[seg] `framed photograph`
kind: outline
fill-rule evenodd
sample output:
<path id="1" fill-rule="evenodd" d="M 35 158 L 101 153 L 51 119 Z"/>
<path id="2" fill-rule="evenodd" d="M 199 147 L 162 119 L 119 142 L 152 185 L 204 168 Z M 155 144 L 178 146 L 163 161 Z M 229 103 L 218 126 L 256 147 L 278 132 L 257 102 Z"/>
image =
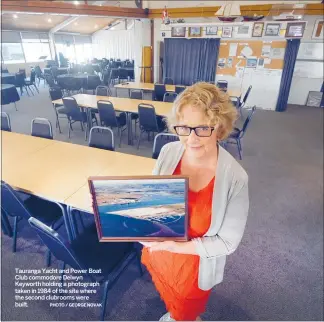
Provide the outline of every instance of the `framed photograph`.
<path id="1" fill-rule="evenodd" d="M 202 29 L 201 27 L 189 27 L 189 37 L 201 37 Z"/>
<path id="2" fill-rule="evenodd" d="M 264 23 L 262 22 L 255 22 L 253 26 L 252 37 L 262 37 L 262 35 L 264 27 Z"/>
<path id="3" fill-rule="evenodd" d="M 183 176 L 140 176 L 126 177 L 90 177 L 88 182 L 93 202 L 93 207 L 96 225 L 99 241 L 145 241 L 168 240 L 187 241 L 188 211 L 188 178 Z"/>
<path id="4" fill-rule="evenodd" d="M 265 36 L 278 36 L 279 34 L 280 28 L 280 24 L 278 23 L 268 23 L 266 26 L 265 32 Z"/>
<path id="5" fill-rule="evenodd" d="M 258 59 L 256 58 L 247 58 L 246 65 L 247 68 L 256 68 L 257 66 Z"/>
<path id="6" fill-rule="evenodd" d="M 227 27 L 223 27 L 222 30 L 222 37 L 225 38 L 230 38 L 232 37 L 232 33 L 233 27 L 231 26 L 225 26 Z"/>
<path id="7" fill-rule="evenodd" d="M 303 37 L 304 31 L 306 26 L 306 22 L 289 22 L 291 23 L 287 23 L 287 27 L 285 35 L 286 38 L 299 38 Z"/>
<path id="8" fill-rule="evenodd" d="M 211 27 L 206 27 L 206 35 L 217 35 L 218 29 L 218 27 L 216 26 L 209 26 Z"/>
<path id="9" fill-rule="evenodd" d="M 172 37 L 185 37 L 186 35 L 186 27 L 172 27 L 171 34 Z"/>
<path id="10" fill-rule="evenodd" d="M 312 39 L 316 39 L 323 40 L 324 36 L 324 20 L 322 19 L 318 20 L 316 20 L 314 27 L 313 33 L 312 35 Z"/>

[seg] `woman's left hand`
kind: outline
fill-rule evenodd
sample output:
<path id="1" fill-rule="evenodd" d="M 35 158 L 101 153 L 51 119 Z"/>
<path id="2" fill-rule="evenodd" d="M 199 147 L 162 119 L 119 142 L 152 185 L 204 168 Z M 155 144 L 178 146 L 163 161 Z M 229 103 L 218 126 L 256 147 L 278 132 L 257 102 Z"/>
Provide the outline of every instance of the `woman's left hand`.
<path id="1" fill-rule="evenodd" d="M 139 242 L 142 244 L 147 247 L 148 247 L 150 252 L 157 251 L 167 251 L 175 253 L 184 254 L 188 254 L 197 255 L 197 252 L 194 245 L 192 241 L 185 242 L 165 241 L 161 242 Z"/>
<path id="2" fill-rule="evenodd" d="M 142 242 L 140 243 L 147 247 L 148 247 L 150 252 L 157 251 L 165 251 L 176 252 L 177 246 L 178 243 L 173 241 L 164 241 L 162 242 Z"/>

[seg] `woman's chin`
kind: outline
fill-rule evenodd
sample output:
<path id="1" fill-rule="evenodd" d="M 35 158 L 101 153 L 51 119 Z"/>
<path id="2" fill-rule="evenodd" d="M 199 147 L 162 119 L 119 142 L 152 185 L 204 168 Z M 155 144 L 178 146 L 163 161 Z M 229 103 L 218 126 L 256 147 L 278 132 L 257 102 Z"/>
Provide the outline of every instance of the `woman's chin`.
<path id="1" fill-rule="evenodd" d="M 205 151 L 203 146 L 187 146 L 187 149 L 190 154 L 191 155 L 196 158 L 198 158 L 202 156 L 203 156 Z"/>

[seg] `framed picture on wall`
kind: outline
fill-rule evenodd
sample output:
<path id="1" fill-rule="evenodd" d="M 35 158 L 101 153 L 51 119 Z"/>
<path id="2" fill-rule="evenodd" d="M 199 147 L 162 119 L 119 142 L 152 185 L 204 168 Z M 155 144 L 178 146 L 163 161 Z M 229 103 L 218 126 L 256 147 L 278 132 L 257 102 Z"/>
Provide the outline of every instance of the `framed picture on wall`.
<path id="1" fill-rule="evenodd" d="M 277 36 L 279 35 L 280 27 L 280 23 L 268 23 L 266 26 L 265 32 L 265 36 Z"/>
<path id="2" fill-rule="evenodd" d="M 206 27 L 206 35 L 217 35 L 218 29 L 218 27 L 216 26 L 209 26 L 211 27 Z"/>
<path id="3" fill-rule="evenodd" d="M 262 35 L 264 27 L 264 22 L 255 22 L 253 26 L 252 37 L 262 37 Z"/>
<path id="4" fill-rule="evenodd" d="M 323 40 L 324 34 L 324 20 L 322 19 L 320 20 L 316 20 L 316 22 L 314 26 L 313 35 L 312 33 L 312 38 L 315 39 Z"/>
<path id="5" fill-rule="evenodd" d="M 171 34 L 172 37 L 185 37 L 186 35 L 186 27 L 172 27 Z"/>
<path id="6" fill-rule="evenodd" d="M 304 31 L 306 26 L 306 22 L 289 22 L 291 23 L 287 23 L 287 27 L 285 35 L 286 38 L 299 38 L 303 37 Z"/>
<path id="7" fill-rule="evenodd" d="M 201 27 L 189 27 L 189 37 L 201 37 L 202 29 Z"/>
<path id="8" fill-rule="evenodd" d="M 232 37 L 232 33 L 233 27 L 231 26 L 225 26 L 227 27 L 223 27 L 222 30 L 222 37 L 225 38 L 230 38 Z"/>

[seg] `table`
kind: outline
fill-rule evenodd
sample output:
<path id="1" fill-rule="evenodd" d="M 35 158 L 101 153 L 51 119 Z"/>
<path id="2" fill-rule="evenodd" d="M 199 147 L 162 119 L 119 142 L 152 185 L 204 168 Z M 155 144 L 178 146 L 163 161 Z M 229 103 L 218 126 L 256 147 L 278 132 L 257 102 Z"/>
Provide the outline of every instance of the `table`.
<path id="1" fill-rule="evenodd" d="M 17 110 L 16 106 L 16 102 L 20 100 L 20 97 L 17 90 L 15 85 L 7 84 L 1 84 L 1 104 L 4 105 L 12 103 L 15 103 L 15 107 Z"/>
<path id="2" fill-rule="evenodd" d="M 3 155 L 2 164 L 2 179 L 14 188 L 46 199 L 65 204 L 92 213 L 91 198 L 88 188 L 88 177 L 100 175 L 150 175 L 155 163 L 153 159 L 104 150 L 79 145 L 10 132 L 1 131 L 2 137 L 2 151 Z M 65 217 L 68 230 L 72 223 L 68 212 Z M 71 232 L 73 235 L 73 226 Z"/>
<path id="3" fill-rule="evenodd" d="M 78 104 L 81 108 L 86 108 L 88 112 L 88 118 L 91 122 L 91 117 L 89 117 L 89 113 L 91 108 L 97 108 L 97 101 L 102 100 L 109 100 L 114 106 L 115 110 L 126 112 L 127 116 L 128 132 L 128 144 L 131 144 L 132 139 L 130 130 L 131 128 L 130 121 L 131 123 L 130 113 L 138 113 L 138 104 L 149 104 L 154 106 L 156 114 L 161 116 L 165 116 L 169 114 L 172 108 L 173 103 L 145 100 L 141 100 L 125 98 L 114 97 L 100 96 L 84 94 L 77 94 L 73 96 L 76 100 Z M 55 105 L 62 105 L 64 100 L 60 99 L 51 102 Z M 89 129 L 91 128 L 90 121 L 89 123 Z"/>
<path id="4" fill-rule="evenodd" d="M 55 70 L 57 70 L 57 74 L 60 75 L 67 74 L 68 72 L 68 67 L 60 67 Z M 52 72 L 51 68 L 47 68 L 49 67 L 45 68 L 44 69 L 44 74 L 52 74 Z"/>
<path id="5" fill-rule="evenodd" d="M 87 83 L 87 78 L 88 74 L 65 74 L 61 75 L 58 75 L 57 77 L 57 81 L 62 88 L 64 88 L 64 80 L 67 79 L 71 79 L 71 78 L 82 83 L 82 88 L 86 87 Z"/>
<path id="6" fill-rule="evenodd" d="M 1 83 L 4 84 L 10 84 L 15 85 L 16 83 L 16 81 L 15 74 L 7 73 L 1 73 Z"/>
<path id="7" fill-rule="evenodd" d="M 133 89 L 138 89 L 148 91 L 154 91 L 154 84 L 152 83 L 131 82 L 130 82 L 125 83 L 119 84 L 118 84 L 114 86 L 116 89 L 128 89 L 130 95 L 130 90 Z M 229 96 L 233 96 L 240 97 L 241 95 L 241 91 L 239 90 L 228 90 L 227 92 Z M 169 92 L 175 92 L 175 86 L 177 85 L 166 85 L 166 91 Z M 177 86 L 181 86 L 183 85 L 179 85 Z"/>

